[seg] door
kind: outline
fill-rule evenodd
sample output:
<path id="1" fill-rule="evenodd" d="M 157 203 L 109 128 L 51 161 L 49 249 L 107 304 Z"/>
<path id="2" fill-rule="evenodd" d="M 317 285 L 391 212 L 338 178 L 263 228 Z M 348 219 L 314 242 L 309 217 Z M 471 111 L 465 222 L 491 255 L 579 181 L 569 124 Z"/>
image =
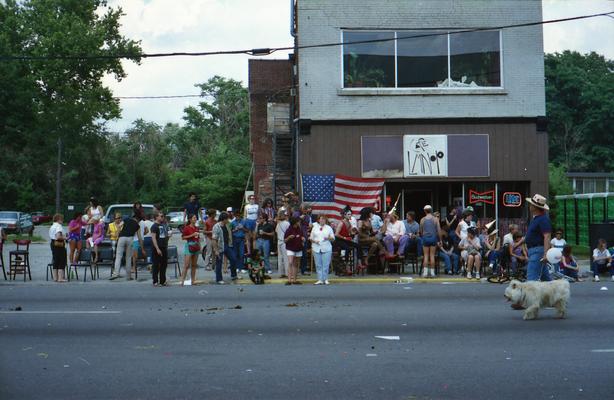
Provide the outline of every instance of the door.
<path id="1" fill-rule="evenodd" d="M 425 190 L 403 189 L 403 210 L 405 214 L 409 211 L 414 211 L 416 214 L 416 220 L 419 221 L 425 214 L 423 210 L 425 205 L 429 204 L 433 206 L 433 190 Z M 402 215 L 401 218 L 405 219 L 405 215 Z"/>

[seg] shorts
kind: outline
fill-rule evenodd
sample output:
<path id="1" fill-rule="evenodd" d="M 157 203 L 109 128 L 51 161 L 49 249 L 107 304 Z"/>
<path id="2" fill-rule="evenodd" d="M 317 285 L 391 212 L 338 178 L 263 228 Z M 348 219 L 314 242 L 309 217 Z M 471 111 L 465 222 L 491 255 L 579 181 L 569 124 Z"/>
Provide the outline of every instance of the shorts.
<path id="1" fill-rule="evenodd" d="M 186 242 L 184 245 L 184 255 L 196 255 L 200 254 L 201 250 L 195 251 L 196 252 L 191 252 L 189 249 L 189 244 Z"/>
<path id="2" fill-rule="evenodd" d="M 243 219 L 243 224 L 248 230 L 253 232 L 256 228 L 257 223 L 256 220 L 247 219 Z"/>
<path id="3" fill-rule="evenodd" d="M 134 250 L 138 252 L 140 249 L 140 245 L 139 241 L 133 241 L 132 247 L 133 249 Z"/>
<path id="4" fill-rule="evenodd" d="M 426 247 L 434 247 L 437 245 L 437 241 L 438 241 L 436 237 L 423 237 L 422 242 L 423 246 Z"/>
<path id="5" fill-rule="evenodd" d="M 287 250 L 287 255 L 290 256 L 298 257 L 302 257 L 302 251 L 297 251 Z"/>

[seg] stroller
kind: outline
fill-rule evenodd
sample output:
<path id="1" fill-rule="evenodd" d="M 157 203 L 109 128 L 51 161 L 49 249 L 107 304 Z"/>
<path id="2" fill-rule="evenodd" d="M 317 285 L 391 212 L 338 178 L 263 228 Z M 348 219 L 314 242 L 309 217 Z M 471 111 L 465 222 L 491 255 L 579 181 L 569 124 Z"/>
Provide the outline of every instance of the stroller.
<path id="1" fill-rule="evenodd" d="M 264 284 L 265 282 L 265 272 L 264 268 L 263 261 L 260 257 L 259 251 L 255 248 L 252 252 L 251 258 L 248 258 L 247 262 L 249 273 L 249 277 L 252 282 L 257 285 Z"/>

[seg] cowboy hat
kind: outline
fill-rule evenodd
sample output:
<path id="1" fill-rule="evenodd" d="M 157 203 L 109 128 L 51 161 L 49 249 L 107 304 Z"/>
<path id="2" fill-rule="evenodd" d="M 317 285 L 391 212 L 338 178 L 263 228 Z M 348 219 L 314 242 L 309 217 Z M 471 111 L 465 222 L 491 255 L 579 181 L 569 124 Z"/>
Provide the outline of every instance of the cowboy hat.
<path id="1" fill-rule="evenodd" d="M 549 210 L 549 207 L 546 203 L 547 199 L 543 196 L 539 194 L 535 194 L 532 198 L 526 198 L 526 201 L 530 204 L 538 208 L 545 210 Z"/>

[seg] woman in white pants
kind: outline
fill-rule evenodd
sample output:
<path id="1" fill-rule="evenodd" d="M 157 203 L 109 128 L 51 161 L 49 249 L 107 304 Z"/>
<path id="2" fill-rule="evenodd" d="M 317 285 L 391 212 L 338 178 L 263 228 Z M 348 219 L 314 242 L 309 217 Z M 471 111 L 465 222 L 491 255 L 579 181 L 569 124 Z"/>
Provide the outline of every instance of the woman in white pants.
<path id="1" fill-rule="evenodd" d="M 312 251 L 315 261 L 318 279 L 314 285 L 329 284 L 328 278 L 328 274 L 332 256 L 332 243 L 335 239 L 335 234 L 328 222 L 327 216 L 321 215 L 313 226 L 311 231 L 310 238 L 312 245 Z"/>
<path id="2" fill-rule="evenodd" d="M 289 228 L 290 224 L 287 219 L 287 215 L 284 211 L 280 211 L 277 217 L 276 233 L 277 237 L 278 271 L 282 279 L 287 277 L 288 263 L 288 259 L 286 245 L 284 239 L 286 230 Z"/>

